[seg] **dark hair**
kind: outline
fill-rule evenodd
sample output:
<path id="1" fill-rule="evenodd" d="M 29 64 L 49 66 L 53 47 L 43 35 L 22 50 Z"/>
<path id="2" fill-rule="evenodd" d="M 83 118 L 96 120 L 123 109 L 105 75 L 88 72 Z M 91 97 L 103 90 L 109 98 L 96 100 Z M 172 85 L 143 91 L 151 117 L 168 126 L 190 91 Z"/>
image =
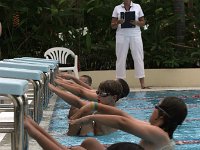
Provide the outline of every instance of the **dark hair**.
<path id="1" fill-rule="evenodd" d="M 121 143 L 117 143 L 113 144 L 106 149 L 109 150 L 144 150 L 144 148 L 143 148 L 139 145 L 134 143 L 128 142 L 119 142 Z"/>
<path id="2" fill-rule="evenodd" d="M 173 134 L 178 125 L 181 125 L 182 123 L 185 119 L 187 115 L 187 107 L 185 103 L 182 99 L 175 97 L 167 97 L 163 99 L 159 105 L 159 107 L 165 111 L 168 115 L 166 115 L 161 111 L 159 109 L 159 116 L 163 116 L 164 120 L 164 124 L 159 127 L 161 128 L 168 133 L 168 134 L 171 139 L 173 138 Z"/>
<path id="3" fill-rule="evenodd" d="M 115 95 L 117 95 L 117 100 L 115 101 L 118 101 L 121 96 L 122 92 L 122 87 L 120 83 L 118 81 L 114 80 L 107 80 L 102 82 L 101 82 L 98 88 L 99 91 L 103 91 L 104 92 L 109 93 L 114 96 Z"/>
<path id="4" fill-rule="evenodd" d="M 88 75 L 84 75 L 80 76 L 83 77 L 87 79 L 87 83 L 85 84 L 88 84 L 90 87 L 92 84 L 92 78 Z"/>
<path id="5" fill-rule="evenodd" d="M 129 95 L 130 89 L 128 83 L 123 79 L 118 78 L 117 81 L 119 81 L 122 86 L 123 90 L 122 91 L 121 97 L 119 98 L 127 97 L 128 93 Z"/>

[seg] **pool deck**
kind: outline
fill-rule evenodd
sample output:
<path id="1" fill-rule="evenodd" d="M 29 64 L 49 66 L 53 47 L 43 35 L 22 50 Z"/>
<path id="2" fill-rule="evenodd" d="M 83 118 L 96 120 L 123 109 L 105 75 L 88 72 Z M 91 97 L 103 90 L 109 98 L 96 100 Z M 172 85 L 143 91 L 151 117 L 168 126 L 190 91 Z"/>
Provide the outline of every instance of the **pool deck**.
<path id="1" fill-rule="evenodd" d="M 40 126 L 46 130 L 47 132 L 48 130 L 49 124 L 51 119 L 55 103 L 57 99 L 57 97 L 58 96 L 54 95 L 53 96 L 49 101 L 48 107 L 44 109 L 43 115 L 42 122 L 41 120 Z M 179 88 L 173 87 L 151 87 L 151 89 L 145 89 L 135 88 L 130 90 L 133 91 L 152 91 L 169 90 L 200 90 L 200 87 L 177 87 Z M 5 137 L 4 134 L 0 133 L 0 146 L 0 150 L 11 150 L 11 148 L 10 143 L 11 143 L 10 139 L 10 134 L 6 134 Z M 42 149 L 38 144 L 36 141 L 31 138 L 29 140 L 29 150 L 42 150 Z M 3 141 L 1 138 L 4 137 L 3 139 Z"/>

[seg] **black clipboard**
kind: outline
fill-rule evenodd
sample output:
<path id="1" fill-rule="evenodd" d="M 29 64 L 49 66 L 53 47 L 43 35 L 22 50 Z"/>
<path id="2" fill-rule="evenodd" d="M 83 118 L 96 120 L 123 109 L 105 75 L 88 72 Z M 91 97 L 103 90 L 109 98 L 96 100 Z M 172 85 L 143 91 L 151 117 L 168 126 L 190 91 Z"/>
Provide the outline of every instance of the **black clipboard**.
<path id="1" fill-rule="evenodd" d="M 122 25 L 121 23 L 121 28 L 133 28 L 136 26 L 132 24 L 131 25 L 130 20 L 135 20 L 135 11 L 128 11 L 126 12 L 120 12 L 120 19 L 124 19 L 125 21 Z"/>

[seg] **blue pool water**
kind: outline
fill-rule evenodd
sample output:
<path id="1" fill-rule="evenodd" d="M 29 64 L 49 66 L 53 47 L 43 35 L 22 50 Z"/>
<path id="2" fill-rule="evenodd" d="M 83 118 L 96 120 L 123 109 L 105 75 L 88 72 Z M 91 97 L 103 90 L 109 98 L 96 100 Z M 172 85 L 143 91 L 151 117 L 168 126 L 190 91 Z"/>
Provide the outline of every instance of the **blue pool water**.
<path id="1" fill-rule="evenodd" d="M 122 99 L 117 103 L 117 107 L 127 112 L 137 118 L 144 120 L 148 120 L 148 119 L 152 112 L 155 104 L 160 100 L 167 96 L 176 96 L 180 98 L 184 99 L 187 104 L 188 108 L 188 114 L 187 118 L 183 124 L 175 131 L 174 137 L 175 141 L 184 141 L 187 143 L 185 144 L 175 146 L 177 150 L 196 150 L 200 149 L 200 95 L 200 91 L 194 90 L 183 90 L 179 91 L 158 91 L 136 92 L 131 92 L 127 98 Z M 68 121 L 67 117 L 70 106 L 61 99 L 58 99 L 55 106 L 51 122 L 49 127 L 49 131 L 52 136 L 64 145 L 80 145 L 85 138 L 86 137 L 81 137 L 67 136 L 66 134 L 68 127 Z M 103 136 L 94 137 L 104 144 L 110 144 L 125 141 L 134 142 L 138 143 L 140 139 L 130 134 L 126 133 L 122 131 L 118 131 L 111 134 Z"/>

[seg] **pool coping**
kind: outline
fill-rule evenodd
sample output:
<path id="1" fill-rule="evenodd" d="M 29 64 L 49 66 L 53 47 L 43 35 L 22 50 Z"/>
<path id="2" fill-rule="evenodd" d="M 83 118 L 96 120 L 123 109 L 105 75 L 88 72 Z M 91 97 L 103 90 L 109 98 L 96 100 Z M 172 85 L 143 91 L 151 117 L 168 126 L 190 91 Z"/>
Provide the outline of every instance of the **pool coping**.
<path id="1" fill-rule="evenodd" d="M 146 89 L 136 88 L 130 88 L 131 93 L 132 92 L 143 91 L 156 91 L 171 90 L 200 90 L 200 87 L 156 87 L 150 86 L 150 89 Z"/>

